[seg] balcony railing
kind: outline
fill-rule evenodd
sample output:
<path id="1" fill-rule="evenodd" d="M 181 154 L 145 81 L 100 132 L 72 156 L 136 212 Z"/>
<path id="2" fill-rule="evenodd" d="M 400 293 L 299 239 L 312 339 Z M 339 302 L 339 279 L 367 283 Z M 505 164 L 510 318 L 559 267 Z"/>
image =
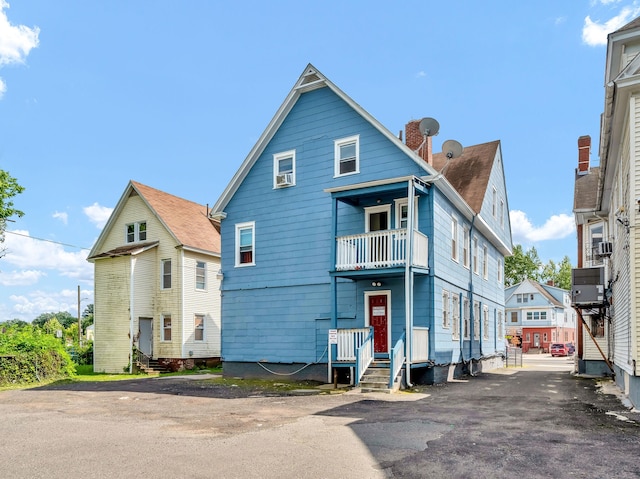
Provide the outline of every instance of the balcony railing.
<path id="1" fill-rule="evenodd" d="M 402 229 L 380 231 L 337 237 L 336 264 L 336 271 L 382 268 L 386 267 L 405 266 L 407 259 L 407 229 Z M 428 267 L 428 240 L 427 236 L 418 231 L 414 231 L 413 242 L 413 266 Z"/>

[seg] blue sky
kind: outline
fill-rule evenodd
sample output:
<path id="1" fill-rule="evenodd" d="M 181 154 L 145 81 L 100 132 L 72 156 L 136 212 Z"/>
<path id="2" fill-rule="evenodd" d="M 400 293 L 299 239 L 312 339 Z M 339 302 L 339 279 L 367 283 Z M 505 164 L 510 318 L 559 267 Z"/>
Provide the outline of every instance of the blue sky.
<path id="1" fill-rule="evenodd" d="M 81 287 L 81 310 L 93 301 L 93 268 L 85 258 L 130 179 L 203 204 L 213 205 L 264 129 L 307 64 L 313 65 L 394 133 L 401 131 L 408 120 L 430 116 L 440 121 L 440 134 L 434 138 L 434 152 L 449 138 L 468 145 L 501 139 L 514 243 L 536 248 L 543 262 L 561 260 L 566 254 L 575 265 L 576 243 L 572 210 L 574 170 L 577 165 L 577 138 L 582 135 L 592 136 L 592 164 L 597 164 L 599 118 L 603 108 L 606 35 L 640 15 L 640 2 L 624 0 L 452 1 L 447 2 L 409 1 L 240 2 L 142 0 L 138 1 L 28 0 L 9 2 L 0 0 L 0 168 L 9 172 L 27 190 L 13 200 L 25 216 L 8 225 L 5 256 L 0 259 L 0 321 L 17 318 L 29 321 L 44 312 L 68 311 L 77 315 L 77 286 Z"/>

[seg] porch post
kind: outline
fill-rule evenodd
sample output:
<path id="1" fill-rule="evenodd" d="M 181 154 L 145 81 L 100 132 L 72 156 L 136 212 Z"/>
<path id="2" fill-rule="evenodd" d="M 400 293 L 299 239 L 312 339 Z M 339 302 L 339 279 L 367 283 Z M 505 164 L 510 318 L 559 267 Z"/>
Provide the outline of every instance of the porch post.
<path id="1" fill-rule="evenodd" d="M 407 229 L 405 273 L 405 299 L 406 339 L 405 348 L 406 356 L 405 360 L 406 370 L 406 383 L 409 388 L 411 385 L 411 376 L 410 372 L 411 366 L 413 331 L 413 274 L 412 270 L 413 256 L 414 215 L 414 201 L 415 197 L 414 182 L 412 177 L 408 182 Z"/>

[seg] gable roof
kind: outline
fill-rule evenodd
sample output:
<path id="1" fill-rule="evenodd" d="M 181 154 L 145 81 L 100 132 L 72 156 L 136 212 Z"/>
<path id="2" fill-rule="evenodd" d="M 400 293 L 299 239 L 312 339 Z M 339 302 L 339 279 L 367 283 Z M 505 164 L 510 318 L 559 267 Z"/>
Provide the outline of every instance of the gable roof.
<path id="1" fill-rule="evenodd" d="M 545 289 L 545 286 L 536 281 L 530 279 L 526 279 L 518 284 L 505 289 L 505 296 L 509 296 L 504 300 L 507 301 L 520 290 L 522 286 L 526 285 L 530 285 L 542 295 L 549 303 L 555 307 L 564 308 L 564 304 L 558 300 Z"/>
<path id="2" fill-rule="evenodd" d="M 444 153 L 433 154 L 434 167 L 442 173 L 473 210 L 476 214 L 480 212 L 489 182 L 490 176 L 500 142 L 498 140 L 487 143 L 465 147 L 461 156 L 449 161 Z"/>
<path id="3" fill-rule="evenodd" d="M 433 168 L 422 160 L 419 156 L 364 109 L 341 90 L 311 64 L 308 64 L 269 124 L 211 210 L 213 214 L 222 214 L 224 209 L 246 176 L 297 101 L 302 94 L 317 89 L 327 87 L 395 145 L 424 170 L 429 176 L 438 174 Z"/>
<path id="4" fill-rule="evenodd" d="M 184 248 L 196 250 L 219 256 L 221 250 L 220 235 L 215 223 L 207 214 L 207 207 L 131 180 L 90 253 L 88 259 L 103 256 L 105 252 L 100 252 L 99 250 L 114 222 L 131 196 L 138 195 L 160 222 L 173 237 L 178 245 Z M 110 253 L 123 254 L 120 246 Z M 130 252 L 134 250 L 126 250 Z"/>

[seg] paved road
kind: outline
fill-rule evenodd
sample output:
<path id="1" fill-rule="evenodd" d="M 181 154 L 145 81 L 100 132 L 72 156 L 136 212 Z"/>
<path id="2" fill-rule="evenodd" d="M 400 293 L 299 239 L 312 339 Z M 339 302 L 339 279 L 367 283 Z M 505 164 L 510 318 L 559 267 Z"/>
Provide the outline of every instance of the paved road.
<path id="1" fill-rule="evenodd" d="M 23 478 L 354 478 L 539 478 L 560 477 L 583 478 L 640 478 L 640 416 L 628 410 L 616 396 L 602 393 L 595 380 L 571 376 L 572 359 L 525 355 L 524 367 L 504 369 L 444 385 L 419 388 L 420 392 L 388 395 L 351 392 L 339 394 L 285 397 L 244 397 L 222 398 L 203 381 L 182 379 L 149 379 L 112 383 L 95 383 L 56 389 L 46 388 L 0 392 L 0 449 L 3 458 L 0 475 L 3 479 Z"/>

